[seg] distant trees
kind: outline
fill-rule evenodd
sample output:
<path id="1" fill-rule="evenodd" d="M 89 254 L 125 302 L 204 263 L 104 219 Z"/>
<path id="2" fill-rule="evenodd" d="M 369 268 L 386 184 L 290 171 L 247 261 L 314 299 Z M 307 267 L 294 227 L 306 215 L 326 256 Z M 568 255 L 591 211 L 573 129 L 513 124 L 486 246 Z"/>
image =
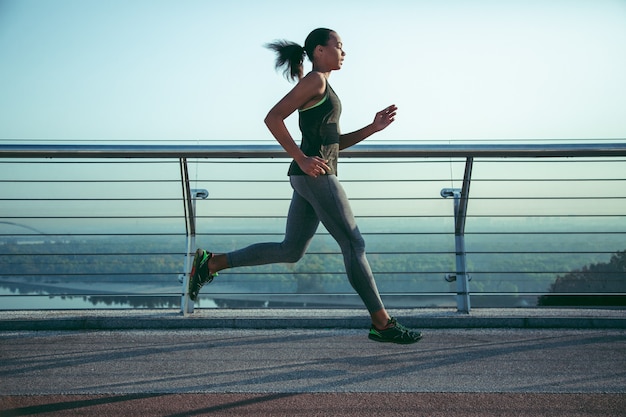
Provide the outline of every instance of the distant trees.
<path id="1" fill-rule="evenodd" d="M 79 238 L 53 242 L 25 244 L 9 241 L 0 242 L 0 287 L 19 293 L 46 293 L 53 296 L 85 295 L 84 284 L 90 284 L 89 290 L 97 289 L 93 301 L 101 301 L 100 295 L 110 302 L 128 302 L 134 305 L 170 305 L 177 302 L 178 278 L 184 271 L 184 236 L 149 237 Z M 504 293 L 511 295 L 544 294 L 538 301 L 539 306 L 626 306 L 626 279 L 626 250 L 613 253 L 607 263 L 607 256 L 616 246 L 606 251 L 607 244 L 589 242 L 585 248 L 589 252 L 582 258 L 579 241 L 563 241 L 561 236 L 545 236 L 523 244 L 544 248 L 546 253 L 536 250 L 525 252 L 520 242 L 507 243 L 490 236 L 472 236 L 468 259 L 468 269 L 473 278 L 470 289 L 474 295 Z M 420 239 L 407 235 L 381 235 L 368 236 L 368 258 L 381 292 L 398 294 L 413 293 L 446 294 L 454 292 L 454 286 L 444 281 L 444 274 L 455 271 L 453 246 L 449 235 Z M 346 277 L 342 257 L 335 242 L 328 236 L 319 236 L 308 254 L 298 264 L 277 264 L 228 270 L 218 282 L 233 288 L 257 293 L 354 294 Z M 245 246 L 246 240 L 225 243 L 222 236 L 204 236 L 203 246 L 224 250 Z M 128 297 L 115 298 L 123 285 L 128 285 Z"/>
<path id="2" fill-rule="evenodd" d="M 552 294 L 542 296 L 539 300 L 539 306 L 626 306 L 626 282 L 626 250 L 616 252 L 607 263 L 594 263 L 558 277 L 549 289 Z M 563 293 L 575 293 L 573 295 Z"/>

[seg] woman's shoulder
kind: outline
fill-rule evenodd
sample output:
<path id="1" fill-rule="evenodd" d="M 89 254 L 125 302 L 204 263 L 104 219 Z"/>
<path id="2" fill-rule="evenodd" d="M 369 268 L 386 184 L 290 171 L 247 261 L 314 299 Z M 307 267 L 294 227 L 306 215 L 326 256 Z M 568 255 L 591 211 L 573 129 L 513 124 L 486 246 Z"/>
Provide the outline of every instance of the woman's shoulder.
<path id="1" fill-rule="evenodd" d="M 307 74 L 304 78 L 311 78 L 318 79 L 325 82 L 326 80 L 326 78 L 323 73 L 318 71 L 313 70 L 308 73 Z"/>
<path id="2" fill-rule="evenodd" d="M 307 86 L 307 87 L 318 90 L 322 95 L 324 92 L 326 87 L 327 81 L 324 75 L 317 71 L 311 71 L 304 77 L 299 81 Z"/>

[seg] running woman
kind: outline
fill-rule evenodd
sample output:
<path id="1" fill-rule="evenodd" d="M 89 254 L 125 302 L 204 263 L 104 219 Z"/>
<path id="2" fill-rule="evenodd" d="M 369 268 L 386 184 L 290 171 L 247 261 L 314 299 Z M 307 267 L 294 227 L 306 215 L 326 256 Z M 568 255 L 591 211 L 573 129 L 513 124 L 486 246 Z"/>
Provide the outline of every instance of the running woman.
<path id="1" fill-rule="evenodd" d="M 388 314 L 381 299 L 365 253 L 365 243 L 358 228 L 347 197 L 337 177 L 337 164 L 339 151 L 354 145 L 390 125 L 395 119 L 397 106 L 391 105 L 377 113 L 372 123 L 359 130 L 345 134 L 340 134 L 339 123 L 341 103 L 328 81 L 332 71 L 340 70 L 346 55 L 341 38 L 334 30 L 319 28 L 312 31 L 305 40 L 304 47 L 290 41 L 279 41 L 266 45 L 276 53 L 276 69 L 283 69 L 286 77 L 297 82 L 293 89 L 270 110 L 265 119 L 265 124 L 278 142 L 293 159 L 288 172 L 293 193 L 288 213 L 285 237 L 281 243 L 258 243 L 229 253 L 217 254 L 198 248 L 194 258 L 189 284 L 189 295 L 195 302 L 202 286 L 212 281 L 219 271 L 229 268 L 277 263 L 295 263 L 303 257 L 318 227 L 320 221 L 340 246 L 348 279 L 370 313 L 372 323 L 368 337 L 373 341 L 406 344 L 415 343 L 421 339 L 421 333 L 407 329 Z M 301 146 L 297 145 L 283 121 L 297 110 L 299 114 L 299 123 L 302 136 Z M 303 75 L 303 62 L 305 55 L 312 63 L 312 71 Z"/>

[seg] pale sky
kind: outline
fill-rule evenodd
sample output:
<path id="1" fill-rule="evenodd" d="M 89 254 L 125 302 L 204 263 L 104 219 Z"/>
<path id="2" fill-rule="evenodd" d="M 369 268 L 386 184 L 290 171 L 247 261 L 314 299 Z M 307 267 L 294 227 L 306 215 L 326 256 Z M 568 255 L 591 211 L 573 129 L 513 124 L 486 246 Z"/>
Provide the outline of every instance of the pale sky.
<path id="1" fill-rule="evenodd" d="M 394 102 L 400 107 L 397 122 L 374 138 L 383 141 L 406 140 L 435 141 L 464 140 L 577 139 L 626 139 L 626 0 L 446 0 L 438 1 L 400 0 L 389 2 L 363 0 L 324 2 L 171 0 L 0 0 L 0 139 L 34 140 L 38 139 L 63 140 L 201 141 L 272 140 L 262 121 L 267 112 L 291 87 L 273 67 L 273 54 L 262 45 L 280 37 L 302 44 L 309 31 L 317 27 L 330 27 L 342 36 L 347 56 L 342 70 L 332 74 L 330 81 L 343 103 L 342 129 L 345 133 L 368 124 L 376 111 Z M 295 117 L 288 121 L 297 139 Z"/>

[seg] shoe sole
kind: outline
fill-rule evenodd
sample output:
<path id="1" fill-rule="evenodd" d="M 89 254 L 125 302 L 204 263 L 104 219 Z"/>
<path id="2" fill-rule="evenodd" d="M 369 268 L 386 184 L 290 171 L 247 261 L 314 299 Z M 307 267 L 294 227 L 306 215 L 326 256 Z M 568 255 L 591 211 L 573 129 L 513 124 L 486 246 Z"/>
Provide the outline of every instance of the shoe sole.
<path id="1" fill-rule="evenodd" d="M 368 337 L 370 340 L 378 342 L 383 343 L 406 344 L 413 344 L 418 342 L 422 339 L 422 335 L 420 335 L 420 337 L 416 339 L 412 339 L 408 341 L 398 341 L 389 339 L 379 338 L 369 333 Z"/>

